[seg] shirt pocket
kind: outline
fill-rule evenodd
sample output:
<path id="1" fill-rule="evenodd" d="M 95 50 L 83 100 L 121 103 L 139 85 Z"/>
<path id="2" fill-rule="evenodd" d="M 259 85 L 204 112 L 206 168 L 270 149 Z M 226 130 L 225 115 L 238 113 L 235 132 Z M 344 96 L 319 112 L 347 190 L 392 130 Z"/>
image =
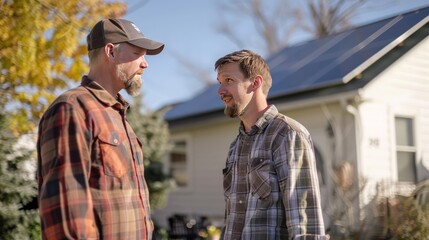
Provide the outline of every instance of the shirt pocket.
<path id="1" fill-rule="evenodd" d="M 272 162 L 271 158 L 255 158 L 251 160 L 250 173 L 250 180 L 251 190 L 252 194 L 262 200 L 266 199 L 270 196 L 271 192 L 270 177 L 270 172 L 272 167 Z"/>
<path id="2" fill-rule="evenodd" d="M 125 136 L 121 136 L 118 132 L 113 131 L 100 134 L 98 138 L 99 138 L 99 142 L 101 158 L 102 163 L 104 170 L 104 175 L 121 178 L 130 170 L 127 166 L 126 161 L 130 160 L 130 156 L 129 150 L 125 145 L 127 141 Z"/>

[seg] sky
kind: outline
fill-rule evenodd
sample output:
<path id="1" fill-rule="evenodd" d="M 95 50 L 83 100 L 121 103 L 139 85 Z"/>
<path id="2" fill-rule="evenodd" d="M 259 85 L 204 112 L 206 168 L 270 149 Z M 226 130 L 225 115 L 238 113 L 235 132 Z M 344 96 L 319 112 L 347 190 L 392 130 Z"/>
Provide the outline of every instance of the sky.
<path id="1" fill-rule="evenodd" d="M 134 22 L 140 29 L 146 37 L 165 43 L 165 48 L 161 54 L 153 56 L 146 56 L 149 66 L 142 75 L 143 81 L 142 95 L 144 105 L 151 110 L 156 110 L 164 106 L 187 100 L 204 90 L 204 85 L 180 59 L 184 58 L 199 68 L 208 71 L 214 84 L 216 80 L 216 73 L 213 66 L 215 61 L 226 54 L 241 49 L 225 36 L 217 31 L 217 27 L 221 18 L 226 17 L 219 9 L 219 2 L 227 2 L 231 0 L 126 0 L 128 7 L 128 12 L 123 18 Z M 374 11 L 361 12 L 354 17 L 353 23 L 357 26 L 388 17 L 417 8 L 429 5 L 429 0 L 394 0 L 394 4 L 387 8 L 381 8 Z M 250 45 L 245 48 L 259 52 L 259 48 Z M 251 30 L 251 26 L 239 25 L 239 28 L 247 28 Z M 133 100 L 125 94 L 127 100 Z M 231 24 L 237 23 L 231 20 Z"/>

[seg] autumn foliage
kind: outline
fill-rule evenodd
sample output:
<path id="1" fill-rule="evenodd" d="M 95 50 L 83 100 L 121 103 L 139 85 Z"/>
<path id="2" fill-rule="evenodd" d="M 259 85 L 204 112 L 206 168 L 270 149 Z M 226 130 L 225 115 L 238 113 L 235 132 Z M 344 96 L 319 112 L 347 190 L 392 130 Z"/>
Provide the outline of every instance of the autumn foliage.
<path id="1" fill-rule="evenodd" d="M 59 91 L 71 86 L 76 82 L 80 81 L 81 75 L 88 70 L 87 61 L 86 35 L 91 27 L 102 18 L 123 16 L 126 11 L 126 3 L 114 1 L 105 2 L 101 0 L 69 0 L 65 1 L 49 0 L 1 0 L 0 9 L 0 104 L 2 112 L 11 117 L 10 127 L 16 134 L 34 130 L 35 125 L 50 102 L 57 96 Z"/>

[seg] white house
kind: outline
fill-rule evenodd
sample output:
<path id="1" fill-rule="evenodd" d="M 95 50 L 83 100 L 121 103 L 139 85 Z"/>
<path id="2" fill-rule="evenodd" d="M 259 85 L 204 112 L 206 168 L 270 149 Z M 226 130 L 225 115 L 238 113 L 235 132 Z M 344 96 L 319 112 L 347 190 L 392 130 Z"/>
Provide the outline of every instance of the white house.
<path id="1" fill-rule="evenodd" d="M 426 7 L 318 39 L 283 49 L 267 59 L 273 78 L 273 84 L 268 100 L 277 106 L 280 112 L 299 121 L 310 131 L 315 144 L 325 218 L 328 226 L 332 226 L 337 217 L 341 216 L 350 225 L 360 226 L 356 222 L 366 217 L 364 207 L 376 196 L 391 196 L 395 194 L 409 194 L 418 182 L 429 178 L 429 7 Z M 165 114 L 175 146 L 165 163 L 168 170 L 176 180 L 178 186 L 170 192 L 166 208 L 154 211 L 154 220 L 167 227 L 166 219 L 173 214 L 184 214 L 192 216 L 206 216 L 216 224 L 222 224 L 224 214 L 223 177 L 222 173 L 229 145 L 238 132 L 238 120 L 225 117 L 223 113 L 223 104 L 217 95 L 217 83 L 198 95 L 173 107 Z M 340 204 L 350 207 L 342 216 Z"/>

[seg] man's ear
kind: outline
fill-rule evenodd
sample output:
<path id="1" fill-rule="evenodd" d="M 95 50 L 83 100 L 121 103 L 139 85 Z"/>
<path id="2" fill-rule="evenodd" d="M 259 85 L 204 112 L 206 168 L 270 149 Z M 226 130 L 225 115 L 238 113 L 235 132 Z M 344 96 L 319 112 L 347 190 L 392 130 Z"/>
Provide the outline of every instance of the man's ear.
<path id="1" fill-rule="evenodd" d="M 109 60 L 110 61 L 114 61 L 115 54 L 114 49 L 114 45 L 110 43 L 109 43 L 105 45 L 104 50 L 106 56 Z"/>
<path id="2" fill-rule="evenodd" d="M 254 91 L 261 87 L 262 85 L 263 79 L 261 75 L 256 75 L 252 80 L 252 90 Z"/>

